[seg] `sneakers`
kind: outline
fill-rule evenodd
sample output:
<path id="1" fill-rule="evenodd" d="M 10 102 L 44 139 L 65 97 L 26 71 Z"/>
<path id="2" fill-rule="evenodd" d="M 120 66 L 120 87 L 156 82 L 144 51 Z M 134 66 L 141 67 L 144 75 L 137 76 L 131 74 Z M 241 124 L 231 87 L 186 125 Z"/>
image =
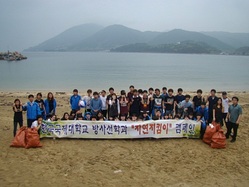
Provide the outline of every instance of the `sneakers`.
<path id="1" fill-rule="evenodd" d="M 233 139 L 229 142 L 233 143 L 237 140 Z"/>

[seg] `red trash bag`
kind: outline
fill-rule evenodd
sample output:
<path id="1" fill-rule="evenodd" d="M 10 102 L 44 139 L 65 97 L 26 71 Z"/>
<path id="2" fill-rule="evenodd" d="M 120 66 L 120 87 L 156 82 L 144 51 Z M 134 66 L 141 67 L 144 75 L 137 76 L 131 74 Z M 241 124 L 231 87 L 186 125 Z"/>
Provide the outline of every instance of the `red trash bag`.
<path id="1" fill-rule="evenodd" d="M 26 126 L 22 126 L 17 132 L 17 133 L 13 141 L 12 140 L 12 144 L 9 146 L 14 147 L 26 147 L 26 140 L 25 133 L 27 128 Z"/>
<path id="2" fill-rule="evenodd" d="M 222 129 L 221 129 L 213 135 L 211 145 L 212 148 L 218 148 L 218 149 L 222 148 L 226 148 L 226 138 Z"/>
<path id="3" fill-rule="evenodd" d="M 28 128 L 26 131 L 26 147 L 24 148 L 33 148 L 42 147 L 41 143 L 40 142 L 40 136 L 39 136 L 37 128 Z"/>
<path id="4" fill-rule="evenodd" d="M 219 128 L 219 126 L 213 125 L 208 125 L 206 129 L 205 133 L 203 137 L 203 142 L 207 143 L 207 144 L 211 145 L 212 137 L 217 131 L 217 128 Z"/>

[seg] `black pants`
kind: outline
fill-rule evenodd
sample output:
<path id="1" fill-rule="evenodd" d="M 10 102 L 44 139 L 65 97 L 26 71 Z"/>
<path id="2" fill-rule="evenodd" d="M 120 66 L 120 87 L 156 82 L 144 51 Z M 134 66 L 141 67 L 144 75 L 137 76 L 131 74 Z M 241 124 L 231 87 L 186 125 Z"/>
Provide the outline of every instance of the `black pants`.
<path id="1" fill-rule="evenodd" d="M 234 123 L 230 122 L 228 122 L 226 123 L 227 129 L 226 138 L 230 138 L 229 137 L 231 133 L 232 128 L 233 130 L 233 134 L 232 139 L 235 140 L 236 140 L 238 127 L 239 127 L 239 124 Z"/>
<path id="2" fill-rule="evenodd" d="M 105 119 L 107 116 L 107 110 L 102 110 L 102 114 Z"/>
<path id="3" fill-rule="evenodd" d="M 86 109 L 86 112 L 90 112 L 91 114 L 91 109 Z"/>
<path id="4" fill-rule="evenodd" d="M 220 124 L 221 128 L 224 124 L 223 121 L 223 116 L 216 116 L 216 121 L 214 122 L 218 122 L 216 123 Z"/>
<path id="5" fill-rule="evenodd" d="M 13 132 L 14 136 L 15 137 L 17 129 L 17 128 L 18 122 L 19 124 L 20 129 L 23 125 L 23 121 L 18 121 L 20 122 L 14 121 L 14 128 Z"/>
<path id="6" fill-rule="evenodd" d="M 28 128 L 31 128 L 32 124 L 36 119 L 27 119 L 27 124 Z"/>
<path id="7" fill-rule="evenodd" d="M 226 126 L 228 126 L 226 124 L 227 122 L 226 121 L 227 113 L 224 113 L 222 114 L 223 120 L 224 121 Z"/>
<path id="8" fill-rule="evenodd" d="M 209 111 L 209 117 L 208 122 L 211 123 L 212 123 L 213 119 L 213 110 Z"/>

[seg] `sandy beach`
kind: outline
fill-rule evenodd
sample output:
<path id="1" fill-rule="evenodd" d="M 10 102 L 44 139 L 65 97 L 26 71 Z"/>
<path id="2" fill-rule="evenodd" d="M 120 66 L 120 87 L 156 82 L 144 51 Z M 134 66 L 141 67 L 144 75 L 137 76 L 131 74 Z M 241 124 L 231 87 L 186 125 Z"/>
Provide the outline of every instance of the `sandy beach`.
<path id="1" fill-rule="evenodd" d="M 156 186 L 191 187 L 208 186 L 247 187 L 249 183 L 249 141 L 248 137 L 249 131 L 249 92 L 229 92 L 228 97 L 238 96 L 243 110 L 243 117 L 239 127 L 237 140 L 234 144 L 227 140 L 227 148 L 219 150 L 211 148 L 198 139 L 165 139 L 155 140 L 151 139 L 133 140 L 95 140 L 73 139 L 42 139 L 43 148 L 31 149 L 15 148 L 9 147 L 13 139 L 13 117 L 12 104 L 15 98 L 19 98 L 24 104 L 27 100 L 27 96 L 31 93 L 35 95 L 38 92 L 14 92 L 0 91 L 0 109 L 1 113 L 0 126 L 0 186 L 14 186 L 18 187 L 29 186 L 106 186 L 110 187 L 121 186 L 127 187 L 132 186 L 138 187 L 143 186 Z M 67 92 L 64 94 L 54 94 L 58 104 L 57 111 L 57 115 L 61 118 L 64 112 L 70 112 L 69 99 L 71 93 Z M 26 124 L 26 115 L 24 112 L 24 124 Z M 47 92 L 42 92 L 45 97 Z M 194 96 L 193 91 L 190 95 Z M 222 95 L 218 92 L 218 96 Z M 226 127 L 222 128 L 226 131 Z"/>

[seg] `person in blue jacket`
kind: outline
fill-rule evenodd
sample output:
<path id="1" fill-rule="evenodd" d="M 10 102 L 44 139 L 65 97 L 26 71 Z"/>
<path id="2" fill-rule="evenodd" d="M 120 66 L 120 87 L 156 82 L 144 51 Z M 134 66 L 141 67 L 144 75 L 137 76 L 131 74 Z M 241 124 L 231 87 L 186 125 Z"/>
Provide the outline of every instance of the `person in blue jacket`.
<path id="1" fill-rule="evenodd" d="M 55 99 L 52 93 L 50 91 L 47 95 L 47 98 L 44 102 L 45 110 L 47 118 L 49 117 L 47 116 L 51 116 L 56 114 L 56 110 L 57 104 Z"/>
<path id="2" fill-rule="evenodd" d="M 32 94 L 28 96 L 29 102 L 28 102 L 24 105 L 23 106 L 23 111 L 27 111 L 27 125 L 29 129 L 31 127 L 33 122 L 37 119 L 37 116 L 41 115 L 41 113 L 39 105 L 35 102 L 34 101 L 34 94 L 33 96 Z"/>
<path id="3" fill-rule="evenodd" d="M 196 112 L 197 113 L 201 114 L 201 115 L 204 119 L 204 120 L 207 124 L 209 119 L 209 115 L 208 108 L 206 106 L 206 102 L 201 102 L 201 106 L 197 107 Z"/>
<path id="4" fill-rule="evenodd" d="M 99 95 L 98 92 L 94 92 L 93 94 L 94 98 L 91 100 L 90 104 L 91 110 L 91 114 L 93 115 L 97 115 L 97 113 L 101 111 L 102 107 L 102 102 L 100 98 L 99 99 Z"/>
<path id="5" fill-rule="evenodd" d="M 81 97 L 82 96 L 78 95 L 78 91 L 79 90 L 75 89 L 73 90 L 73 94 L 70 98 L 70 103 L 72 111 L 76 112 L 80 110 L 80 106 L 79 103 L 81 101 Z"/>

